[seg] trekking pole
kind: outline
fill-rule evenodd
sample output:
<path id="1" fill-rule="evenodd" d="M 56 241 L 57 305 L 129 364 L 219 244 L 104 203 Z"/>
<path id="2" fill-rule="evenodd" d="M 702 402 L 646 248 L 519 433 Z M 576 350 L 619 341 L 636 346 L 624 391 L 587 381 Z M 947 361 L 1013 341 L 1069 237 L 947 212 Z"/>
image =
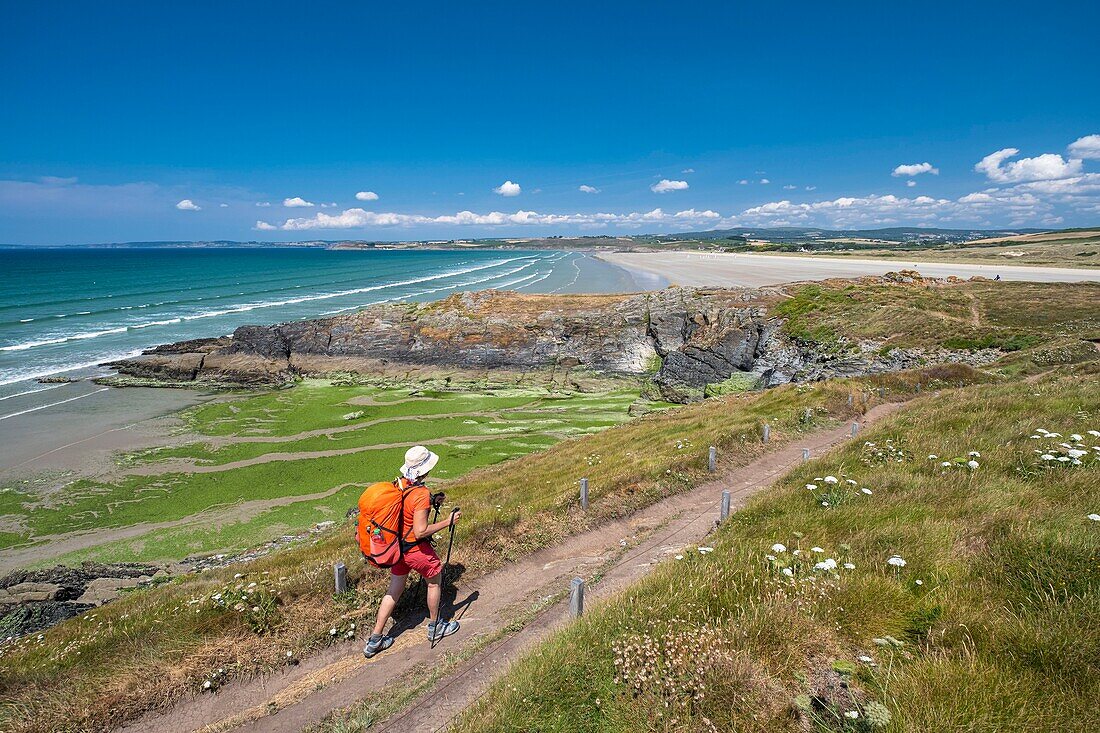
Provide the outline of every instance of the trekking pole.
<path id="1" fill-rule="evenodd" d="M 451 515 L 451 522 L 448 528 L 449 534 L 448 549 L 441 573 L 440 589 L 441 601 L 442 603 L 442 596 L 445 589 L 447 567 L 449 563 L 455 534 L 454 515 L 459 511 L 459 507 L 455 506 L 452 510 Z M 435 649 L 436 639 L 433 634 L 430 646 L 431 649 Z"/>

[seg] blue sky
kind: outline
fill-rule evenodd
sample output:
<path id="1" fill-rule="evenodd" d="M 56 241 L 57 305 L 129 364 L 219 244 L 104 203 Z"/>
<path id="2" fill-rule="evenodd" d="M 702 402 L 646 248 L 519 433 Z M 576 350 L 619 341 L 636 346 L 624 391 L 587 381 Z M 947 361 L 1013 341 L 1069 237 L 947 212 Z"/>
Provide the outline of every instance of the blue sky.
<path id="1" fill-rule="evenodd" d="M 1100 27 L 1097 3 L 675 3 L 633 1 L 622 3 L 210 3 L 7 3 L 0 47 L 0 100 L 0 242 L 41 244 L 170 239 L 413 239 L 587 233 L 624 233 L 767 225 L 1008 227 L 1100 225 L 1100 60 L 1088 30 Z"/>

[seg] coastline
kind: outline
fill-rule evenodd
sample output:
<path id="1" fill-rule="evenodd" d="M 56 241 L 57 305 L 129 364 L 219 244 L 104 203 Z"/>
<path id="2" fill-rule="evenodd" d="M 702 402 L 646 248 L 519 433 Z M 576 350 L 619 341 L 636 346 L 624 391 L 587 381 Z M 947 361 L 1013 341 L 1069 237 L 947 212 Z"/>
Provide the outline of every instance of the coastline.
<path id="1" fill-rule="evenodd" d="M 915 270 L 925 277 L 956 277 L 967 279 L 974 276 L 1038 282 L 1100 282 L 1100 269 L 1086 269 L 984 264 L 961 264 L 879 259 L 854 259 L 773 256 L 768 254 L 718 253 L 700 253 L 680 251 L 653 253 L 616 252 L 599 254 L 599 258 L 629 270 L 640 270 L 653 276 L 665 278 L 669 283 L 684 286 L 723 287 L 761 287 L 802 281 L 873 276 L 906 269 Z"/>

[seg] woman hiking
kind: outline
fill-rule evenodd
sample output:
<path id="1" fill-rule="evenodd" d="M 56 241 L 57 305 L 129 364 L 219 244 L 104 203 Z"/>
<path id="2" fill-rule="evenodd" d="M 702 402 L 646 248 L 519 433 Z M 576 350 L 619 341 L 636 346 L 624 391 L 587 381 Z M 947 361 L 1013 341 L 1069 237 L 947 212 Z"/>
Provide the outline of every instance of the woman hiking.
<path id="1" fill-rule="evenodd" d="M 382 632 L 405 588 L 410 569 L 417 571 L 427 582 L 427 601 L 429 613 L 427 636 L 432 643 L 459 631 L 459 622 L 440 620 L 438 616 L 441 595 L 442 565 L 430 542 L 432 534 L 452 526 L 462 514 L 457 509 L 445 520 L 429 524 L 428 517 L 433 498 L 423 481 L 439 460 L 439 456 L 423 446 L 415 446 L 407 450 L 400 477 L 395 484 L 403 493 L 402 528 L 404 535 L 401 539 L 405 548 L 400 559 L 390 567 L 391 576 L 387 593 L 381 602 L 373 631 L 364 648 L 364 654 L 368 659 L 390 647 L 395 639 Z"/>

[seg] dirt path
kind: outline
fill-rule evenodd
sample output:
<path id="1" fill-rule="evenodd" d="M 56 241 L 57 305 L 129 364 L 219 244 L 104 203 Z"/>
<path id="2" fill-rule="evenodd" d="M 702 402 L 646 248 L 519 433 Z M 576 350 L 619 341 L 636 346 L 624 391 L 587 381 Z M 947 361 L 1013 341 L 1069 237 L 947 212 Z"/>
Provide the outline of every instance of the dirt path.
<path id="1" fill-rule="evenodd" d="M 730 490 L 736 507 L 801 461 L 804 447 L 815 456 L 851 437 L 849 425 L 813 434 L 685 493 L 672 496 L 634 514 L 573 537 L 470 583 L 460 583 L 454 605 L 463 631 L 431 649 L 424 638 L 421 622 L 409 628 L 404 618 L 393 649 L 369 661 L 361 657 L 361 640 L 335 646 L 284 672 L 187 701 L 165 713 L 151 713 L 121 730 L 130 733 L 212 733 L 232 730 L 253 733 L 288 733 L 318 722 L 331 711 L 347 707 L 368 693 L 379 691 L 405 673 L 499 632 L 524 611 L 567 588 L 571 578 L 604 574 L 585 596 L 589 604 L 600 602 L 646 574 L 658 562 L 705 537 L 715 524 L 722 490 Z M 565 602 L 550 605 L 517 633 L 486 645 L 445 677 L 431 691 L 380 729 L 421 731 L 441 729 L 481 694 L 510 662 L 569 619 Z M 876 422 L 902 405 L 885 403 L 870 410 L 863 422 Z"/>

